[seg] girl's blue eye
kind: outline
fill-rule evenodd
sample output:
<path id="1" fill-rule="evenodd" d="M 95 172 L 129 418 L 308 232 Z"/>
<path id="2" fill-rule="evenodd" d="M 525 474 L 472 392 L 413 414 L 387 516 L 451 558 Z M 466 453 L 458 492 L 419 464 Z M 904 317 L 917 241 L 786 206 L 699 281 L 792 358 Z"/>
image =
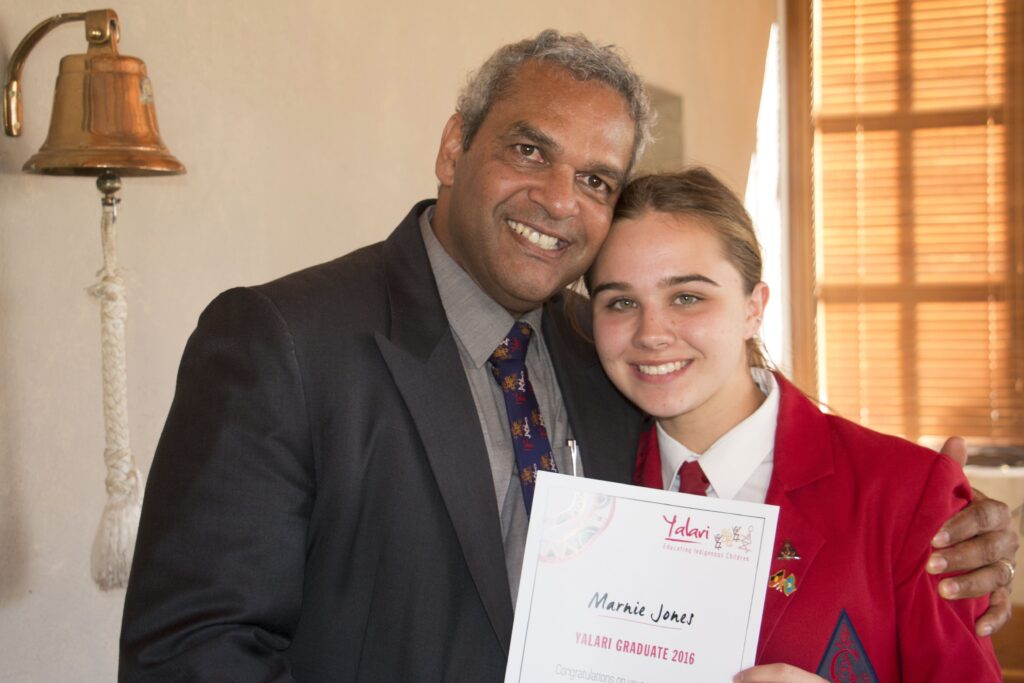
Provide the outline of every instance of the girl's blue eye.
<path id="1" fill-rule="evenodd" d="M 608 303 L 607 307 L 613 310 L 623 310 L 627 308 L 635 307 L 635 302 L 629 299 L 621 298 L 617 298 Z"/>

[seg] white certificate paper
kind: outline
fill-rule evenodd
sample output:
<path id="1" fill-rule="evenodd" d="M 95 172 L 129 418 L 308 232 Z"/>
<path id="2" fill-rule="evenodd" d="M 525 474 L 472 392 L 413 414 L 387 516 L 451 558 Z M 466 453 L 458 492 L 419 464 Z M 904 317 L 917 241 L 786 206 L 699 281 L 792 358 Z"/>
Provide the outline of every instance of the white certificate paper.
<path id="1" fill-rule="evenodd" d="M 540 472 L 534 497 L 505 681 L 526 683 L 596 681 L 611 683 L 727 682 L 742 669 L 753 665 L 763 610 L 778 512 L 777 506 L 722 500 Z"/>

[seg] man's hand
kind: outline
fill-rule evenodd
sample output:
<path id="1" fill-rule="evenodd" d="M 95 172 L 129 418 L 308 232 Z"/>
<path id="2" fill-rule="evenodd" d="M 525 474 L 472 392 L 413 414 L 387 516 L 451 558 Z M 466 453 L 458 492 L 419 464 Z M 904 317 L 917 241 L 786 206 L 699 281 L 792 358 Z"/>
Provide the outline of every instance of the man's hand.
<path id="1" fill-rule="evenodd" d="M 940 595 L 948 600 L 981 596 L 991 593 L 989 610 L 976 623 L 976 631 L 979 636 L 989 636 L 1000 629 L 1010 617 L 1011 609 L 1010 593 L 1014 556 L 1019 545 L 1019 538 L 1010 529 L 1010 510 L 1004 503 L 989 498 L 975 489 L 973 502 L 947 521 L 933 539 L 931 544 L 938 550 L 929 557 L 926 569 L 931 574 L 964 571 L 968 573 L 942 580 L 939 584 Z M 966 445 L 961 437 L 952 437 L 945 442 L 941 451 L 963 466 L 967 458 Z"/>
<path id="2" fill-rule="evenodd" d="M 828 683 L 823 678 L 788 664 L 770 664 L 757 666 L 742 671 L 734 676 L 733 683 Z"/>

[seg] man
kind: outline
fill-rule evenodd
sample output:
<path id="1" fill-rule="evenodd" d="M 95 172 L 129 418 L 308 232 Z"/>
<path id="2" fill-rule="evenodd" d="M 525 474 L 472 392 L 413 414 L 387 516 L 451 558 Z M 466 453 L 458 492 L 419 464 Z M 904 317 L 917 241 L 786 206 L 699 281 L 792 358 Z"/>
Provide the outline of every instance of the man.
<path id="1" fill-rule="evenodd" d="M 607 231 L 614 203 L 649 134 L 648 104 L 638 77 L 609 49 L 551 31 L 498 51 L 474 77 L 445 128 L 435 168 L 440 185 L 436 203 L 420 202 L 386 241 L 260 287 L 230 290 L 210 304 L 186 348 L 170 415 L 153 464 L 125 610 L 120 680 L 313 681 L 501 681 L 507 655 L 535 462 L 521 467 L 524 453 L 511 436 L 502 387 L 492 374 L 500 351 L 526 344 L 526 368 L 556 469 L 629 482 L 640 419 L 603 377 L 593 350 L 565 321 L 563 287 L 587 269 Z M 1001 531 L 957 547 L 965 566 L 979 567 L 978 552 L 1003 555 L 1014 539 Z M 960 593 L 986 593 L 1005 578 L 997 565 L 975 575 Z M 952 540 L 977 533 L 977 511 L 958 520 Z M 1009 519 L 999 504 L 981 504 L 982 514 Z M 579 461 L 570 454 L 570 438 L 579 445 Z M 527 339 L 509 342 L 523 326 Z"/>

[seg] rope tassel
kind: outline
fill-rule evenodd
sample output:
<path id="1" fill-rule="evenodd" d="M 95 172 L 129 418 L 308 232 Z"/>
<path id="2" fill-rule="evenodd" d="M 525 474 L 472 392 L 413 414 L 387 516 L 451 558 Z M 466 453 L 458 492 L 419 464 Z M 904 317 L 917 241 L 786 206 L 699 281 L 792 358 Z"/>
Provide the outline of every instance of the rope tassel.
<path id="1" fill-rule="evenodd" d="M 127 306 L 124 283 L 118 272 L 116 249 L 116 198 L 109 194 L 104 198 L 101 225 L 104 265 L 99 274 L 100 279 L 90 292 L 100 299 L 103 403 L 105 427 L 105 452 L 107 501 L 92 548 L 91 569 L 94 580 L 102 590 L 123 589 L 127 584 L 140 517 L 142 497 L 142 476 L 135 464 L 130 445 L 127 406 L 127 383 L 125 337 Z"/>

